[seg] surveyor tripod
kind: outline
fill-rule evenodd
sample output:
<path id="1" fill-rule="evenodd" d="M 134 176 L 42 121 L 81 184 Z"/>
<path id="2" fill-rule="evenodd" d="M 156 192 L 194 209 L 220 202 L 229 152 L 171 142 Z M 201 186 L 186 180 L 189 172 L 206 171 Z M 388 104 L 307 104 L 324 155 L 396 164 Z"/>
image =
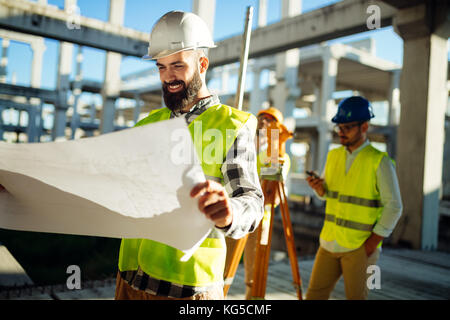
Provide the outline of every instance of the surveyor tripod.
<path id="1" fill-rule="evenodd" d="M 268 272 L 274 215 L 274 211 L 276 204 L 277 195 L 279 195 L 279 201 L 284 233 L 293 279 L 293 284 L 297 294 L 298 299 L 302 301 L 302 295 L 301 280 L 296 251 L 291 220 L 283 181 L 280 169 L 276 174 L 262 175 L 261 185 L 265 198 L 270 201 L 265 207 L 264 216 L 257 230 L 257 239 L 255 260 L 253 264 L 253 283 L 251 289 L 251 299 L 264 299 L 265 295 Z M 225 272 L 224 296 L 226 296 L 230 287 L 246 244 L 248 236 L 237 240 L 232 252 L 229 268 Z"/>

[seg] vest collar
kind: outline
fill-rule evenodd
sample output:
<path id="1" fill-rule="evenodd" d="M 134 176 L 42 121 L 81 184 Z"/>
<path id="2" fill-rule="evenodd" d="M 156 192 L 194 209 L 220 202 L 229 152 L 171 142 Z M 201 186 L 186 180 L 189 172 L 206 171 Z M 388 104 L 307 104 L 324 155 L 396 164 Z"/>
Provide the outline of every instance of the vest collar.
<path id="1" fill-rule="evenodd" d="M 185 116 L 187 120 L 192 115 L 198 115 L 205 111 L 208 108 L 214 105 L 220 104 L 220 101 L 217 95 L 214 94 L 206 98 L 200 100 L 186 113 L 171 112 L 171 117 L 174 117 Z"/>
<path id="2" fill-rule="evenodd" d="M 357 154 L 362 150 L 369 145 L 370 145 L 370 141 L 367 139 L 366 139 L 361 146 L 360 146 L 351 153 L 350 153 L 346 147 L 345 148 L 346 154 L 349 156 L 356 157 Z"/>

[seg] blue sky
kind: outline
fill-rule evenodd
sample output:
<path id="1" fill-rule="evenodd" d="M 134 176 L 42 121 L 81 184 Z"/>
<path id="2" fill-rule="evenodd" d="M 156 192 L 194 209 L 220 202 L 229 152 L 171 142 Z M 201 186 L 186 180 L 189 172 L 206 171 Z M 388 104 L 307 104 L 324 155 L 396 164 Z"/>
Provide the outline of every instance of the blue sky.
<path id="1" fill-rule="evenodd" d="M 126 0 L 124 26 L 146 32 L 150 32 L 151 28 L 158 18 L 168 11 L 175 10 L 192 11 L 192 0 L 173 0 L 169 1 L 155 0 Z M 216 13 L 213 40 L 220 40 L 230 36 L 242 33 L 246 9 L 250 5 L 257 9 L 257 0 L 216 0 Z M 384 28 L 379 30 L 363 33 L 341 39 L 347 41 L 365 38 L 371 35 L 376 41 L 376 55 L 401 65 L 402 59 L 402 41 L 391 28 Z M 8 74 L 7 81 L 11 80 L 12 74 L 15 73 L 17 84 L 29 85 L 30 81 L 32 51 L 28 45 L 11 41 L 9 52 Z M 102 81 L 104 76 L 105 52 L 100 50 L 84 47 L 83 78 Z M 58 42 L 47 38 L 45 42 L 47 48 L 44 54 L 42 86 L 48 88 L 55 88 L 56 80 L 58 54 Z M 81 15 L 105 21 L 108 20 L 109 0 L 77 0 Z M 143 61 L 135 57 L 124 57 L 121 66 L 121 76 L 147 68 L 154 63 Z M 281 0 L 268 0 L 268 24 L 279 21 Z M 322 0 L 303 0 L 303 13 L 338 1 Z M 63 8 L 65 0 L 48 0 L 48 3 Z M 72 74 L 75 74 L 75 54 L 77 49 L 75 45 L 74 52 Z M 254 25 L 256 25 L 256 10 L 255 12 Z"/>

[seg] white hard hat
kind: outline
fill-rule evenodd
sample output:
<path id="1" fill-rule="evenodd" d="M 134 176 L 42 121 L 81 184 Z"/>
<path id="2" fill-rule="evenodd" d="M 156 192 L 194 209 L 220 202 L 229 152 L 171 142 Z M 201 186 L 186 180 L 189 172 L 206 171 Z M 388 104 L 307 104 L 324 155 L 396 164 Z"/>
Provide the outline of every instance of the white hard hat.
<path id="1" fill-rule="evenodd" d="M 181 51 L 200 48 L 214 48 L 215 46 L 209 30 L 206 24 L 201 18 L 194 14 L 189 12 L 176 11 L 172 11 L 167 13 L 158 20 L 154 26 L 150 35 L 150 40 L 148 50 L 148 54 L 141 58 L 148 60 L 155 60 Z"/>

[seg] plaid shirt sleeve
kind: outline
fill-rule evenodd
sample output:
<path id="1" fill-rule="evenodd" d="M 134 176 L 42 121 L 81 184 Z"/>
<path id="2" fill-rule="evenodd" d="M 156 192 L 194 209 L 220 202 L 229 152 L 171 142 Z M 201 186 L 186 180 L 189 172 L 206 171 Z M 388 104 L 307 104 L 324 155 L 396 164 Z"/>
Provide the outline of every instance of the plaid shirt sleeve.
<path id="1" fill-rule="evenodd" d="M 224 179 L 224 185 L 227 192 L 230 197 L 231 206 L 233 213 L 233 219 L 232 223 L 228 228 L 220 229 L 226 236 L 235 239 L 243 238 L 247 233 L 252 232 L 257 228 L 263 216 L 264 210 L 264 199 L 259 180 L 256 162 L 257 160 L 254 139 L 255 134 L 247 122 L 240 130 L 234 143 L 230 150 L 228 151 L 226 160 L 221 168 Z"/>

